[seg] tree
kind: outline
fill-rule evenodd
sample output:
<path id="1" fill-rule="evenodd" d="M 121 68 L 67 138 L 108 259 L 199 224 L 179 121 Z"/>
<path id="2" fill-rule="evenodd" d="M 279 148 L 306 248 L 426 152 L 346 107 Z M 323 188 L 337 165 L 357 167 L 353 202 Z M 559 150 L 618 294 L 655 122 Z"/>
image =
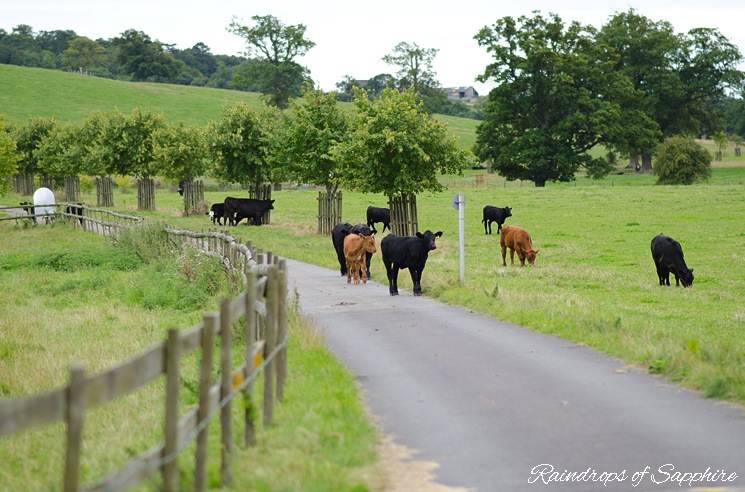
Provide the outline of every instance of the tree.
<path id="1" fill-rule="evenodd" d="M 645 113 L 660 129 L 655 144 L 663 138 L 677 134 L 695 134 L 714 131 L 721 127 L 719 109 L 716 104 L 724 95 L 727 90 L 737 90 L 742 87 L 743 75 L 736 67 L 742 58 L 737 48 L 714 29 L 693 29 L 687 34 L 676 34 L 670 24 L 664 21 L 654 22 L 632 10 L 614 15 L 601 29 L 597 37 L 598 41 L 613 48 L 618 56 L 614 69 L 625 74 L 642 96 L 634 108 Z M 618 149 L 634 158 L 636 154 L 642 154 L 642 168 L 651 169 L 651 155 L 654 149 L 630 128 L 625 144 Z"/>
<path id="2" fill-rule="evenodd" d="M 322 91 L 308 86 L 303 93 L 303 98 L 292 100 L 283 120 L 283 130 L 277 133 L 275 141 L 276 153 L 290 176 L 302 183 L 308 183 L 326 188 L 327 193 L 336 193 L 342 177 L 341 170 L 333 154 L 334 147 L 347 139 L 349 128 L 349 116 L 337 103 L 335 91 L 325 95 Z"/>
<path id="3" fill-rule="evenodd" d="M 241 25 L 234 16 L 228 30 L 246 40 L 248 57 L 254 55 L 259 62 L 250 66 L 245 76 L 256 81 L 271 104 L 283 109 L 287 106 L 289 98 L 300 93 L 308 78 L 308 70 L 295 62 L 296 58 L 303 56 L 316 44 L 305 37 L 306 26 L 302 24 L 287 26 L 271 15 L 265 16 L 253 16 L 252 20 L 257 24 L 253 27 Z"/>
<path id="4" fill-rule="evenodd" d="M 426 191 L 438 192 L 444 190 L 437 178 L 439 174 L 459 174 L 470 164 L 469 153 L 459 148 L 455 137 L 445 125 L 424 112 L 421 102 L 413 89 L 403 92 L 396 89 L 385 89 L 379 98 L 370 101 L 364 89 L 356 89 L 354 102 L 357 112 L 353 119 L 349 138 L 337 145 L 334 154 L 344 168 L 344 181 L 348 186 L 357 188 L 364 193 L 384 193 L 389 199 L 402 194 L 414 194 Z"/>
<path id="5" fill-rule="evenodd" d="M 729 140 L 727 135 L 723 131 L 719 131 L 714 133 L 711 137 L 715 143 L 717 147 L 716 159 L 718 162 L 722 160 L 724 150 L 725 150 Z"/>
<path id="6" fill-rule="evenodd" d="M 169 78 L 175 76 L 179 70 L 179 62 L 170 54 L 164 52 L 162 44 L 157 41 L 152 41 L 148 35 L 143 32 L 131 29 L 122 33 L 120 37 L 115 38 L 111 41 L 117 49 L 116 59 L 126 73 L 130 74 L 135 81 L 144 81 L 151 77 L 158 77 Z"/>
<path id="7" fill-rule="evenodd" d="M 261 184 L 270 180 L 272 176 L 271 170 L 267 160 L 268 138 L 263 130 L 262 117 L 245 103 L 238 103 L 223 109 L 220 119 L 210 122 L 208 128 L 209 150 L 214 163 L 209 173 L 216 179 L 225 183 L 248 183 L 258 188 Z"/>
<path id="8" fill-rule="evenodd" d="M 401 42 L 393 48 L 393 54 L 385 55 L 382 59 L 386 64 L 397 66 L 399 69 L 397 73 L 399 87 L 405 90 L 409 87 L 413 87 L 418 94 L 421 94 L 425 88 L 435 88 L 439 86 L 435 73 L 432 67 L 433 60 L 439 50 L 419 47 L 416 43 L 411 43 Z"/>
<path id="9" fill-rule="evenodd" d="M 62 62 L 71 68 L 86 71 L 91 71 L 96 67 L 103 64 L 106 59 L 106 52 L 105 48 L 96 42 L 86 37 L 79 37 L 74 39 L 69 43 L 69 47 L 62 52 Z"/>
<path id="10" fill-rule="evenodd" d="M 674 136 L 666 139 L 660 146 L 655 155 L 656 159 L 653 169 L 653 173 L 658 176 L 657 184 L 678 184 L 689 185 L 700 179 L 707 179 L 711 173 L 711 157 L 708 151 L 701 145 L 689 138 Z"/>
<path id="11" fill-rule="evenodd" d="M 571 181 L 581 167 L 593 178 L 605 177 L 612 168 L 607 159 L 591 156 L 587 151 L 600 144 L 614 144 L 627 121 L 622 108 L 623 101 L 635 95 L 627 77 L 613 70 L 613 54 L 594 41 L 594 28 L 574 22 L 567 27 L 555 13 L 546 18 L 536 11 L 533 17 L 505 17 L 479 31 L 475 38 L 495 59 L 477 79 L 482 82 L 492 80 L 498 84 L 489 94 L 483 122 L 478 126 L 475 152 L 483 161 L 492 161 L 495 169 L 508 179 L 532 180 L 538 186 L 545 186 L 546 181 Z M 635 126 L 645 131 L 650 125 Z M 644 118 L 644 114 L 634 114 L 636 118 Z"/>
<path id="12" fill-rule="evenodd" d="M 9 178 L 17 172 L 16 164 L 18 159 L 16 152 L 16 144 L 9 134 L 6 130 L 4 121 L 5 115 L 0 113 L 0 197 L 6 194 L 11 190 Z"/>
<path id="13" fill-rule="evenodd" d="M 37 116 L 30 116 L 23 122 L 12 127 L 13 137 L 16 142 L 16 151 L 19 158 L 17 163 L 18 173 L 26 176 L 24 188 L 20 193 L 29 195 L 34 192 L 33 185 L 33 176 L 41 172 L 38 159 L 35 152 L 42 141 L 57 125 L 56 119 Z"/>
<path id="14" fill-rule="evenodd" d="M 206 141 L 203 128 L 195 125 L 187 126 L 180 122 L 176 124 L 165 124 L 157 128 L 154 132 L 154 161 L 158 167 L 158 174 L 172 180 L 178 180 L 183 178 L 190 179 L 202 175 L 206 170 L 206 162 L 207 154 Z"/>

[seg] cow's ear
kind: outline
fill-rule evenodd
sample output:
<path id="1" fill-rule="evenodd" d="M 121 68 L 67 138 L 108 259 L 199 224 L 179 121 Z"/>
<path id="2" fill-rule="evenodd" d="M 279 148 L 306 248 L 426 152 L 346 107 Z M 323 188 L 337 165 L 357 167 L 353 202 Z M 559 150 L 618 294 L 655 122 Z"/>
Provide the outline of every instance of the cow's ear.
<path id="1" fill-rule="evenodd" d="M 423 239 L 424 237 L 422 233 L 418 232 L 416 232 L 416 237 L 421 238 L 419 239 Z"/>
<path id="2" fill-rule="evenodd" d="M 437 238 L 441 237 L 443 235 L 442 231 L 439 231 L 437 232 L 433 235 Z"/>
<path id="3" fill-rule="evenodd" d="M 691 267 L 690 272 L 693 273 L 694 269 L 692 268 Z"/>

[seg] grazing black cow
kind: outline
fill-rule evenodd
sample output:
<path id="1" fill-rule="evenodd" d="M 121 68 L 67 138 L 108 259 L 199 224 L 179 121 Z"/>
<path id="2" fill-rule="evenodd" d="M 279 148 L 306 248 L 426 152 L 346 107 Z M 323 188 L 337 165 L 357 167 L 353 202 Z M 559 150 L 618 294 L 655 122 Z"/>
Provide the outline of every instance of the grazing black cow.
<path id="1" fill-rule="evenodd" d="M 676 287 L 682 283 L 684 288 L 692 285 L 694 279 L 693 270 L 688 268 L 685 262 L 681 245 L 674 239 L 661 233 L 653 238 L 651 244 L 651 251 L 658 275 L 660 286 L 670 285 L 669 278 L 670 273 L 674 274 L 676 282 Z"/>
<path id="2" fill-rule="evenodd" d="M 209 213 L 208 214 L 214 225 L 216 221 L 218 225 L 223 225 L 221 221 L 225 218 L 225 224 L 227 224 L 227 219 L 225 215 L 225 203 L 216 203 L 211 206 Z"/>
<path id="3" fill-rule="evenodd" d="M 390 234 L 382 239 L 381 244 L 382 259 L 386 269 L 389 282 L 389 291 L 391 296 L 398 296 L 397 281 L 399 269 L 409 268 L 412 279 L 414 296 L 421 296 L 422 292 L 420 283 L 422 274 L 430 251 L 436 249 L 435 240 L 443 235 L 440 231 L 433 234 L 429 229 L 423 233 L 417 232 L 415 236 L 398 236 Z"/>
<path id="4" fill-rule="evenodd" d="M 332 231 L 332 243 L 337 254 L 338 261 L 340 265 L 340 271 L 342 276 L 347 275 L 346 261 L 344 253 L 344 238 L 351 233 L 361 234 L 367 236 L 374 234 L 368 225 L 360 223 L 354 226 L 346 222 L 341 222 L 334 227 Z M 373 253 L 366 253 L 366 262 L 367 277 L 371 279 L 370 272 L 370 263 Z"/>
<path id="5" fill-rule="evenodd" d="M 253 219 L 255 225 L 260 226 L 262 223 L 262 216 L 269 210 L 274 210 L 273 204 L 275 200 L 250 199 L 227 197 L 224 202 L 225 210 L 225 214 L 231 226 L 237 225 L 244 218 Z"/>
<path id="6" fill-rule="evenodd" d="M 491 234 L 492 230 L 491 226 L 492 222 L 497 222 L 498 226 L 498 234 L 505 221 L 508 217 L 512 216 L 510 207 L 505 207 L 503 208 L 487 205 L 483 209 L 483 216 L 482 223 L 484 224 L 485 234 Z"/>
<path id="7" fill-rule="evenodd" d="M 179 179 L 178 189 L 179 190 L 177 190 L 180 196 L 183 196 L 185 188 L 185 185 L 188 180 L 189 179 L 181 179 L 180 181 Z"/>
<path id="8" fill-rule="evenodd" d="M 366 213 L 367 219 L 367 224 L 373 232 L 377 232 L 374 226 L 374 224 L 379 222 L 383 223 L 383 230 L 380 232 L 384 232 L 387 227 L 390 232 L 390 210 L 387 208 L 381 208 L 369 206 Z"/>
<path id="9" fill-rule="evenodd" d="M 70 205 L 66 206 L 65 210 L 65 214 L 78 216 L 79 225 L 83 225 L 83 203 L 76 203 L 78 204 Z"/>
<path id="10" fill-rule="evenodd" d="M 32 203 L 26 201 L 24 202 L 20 202 L 20 206 L 21 205 L 23 209 L 29 216 L 35 214 L 35 209 Z"/>

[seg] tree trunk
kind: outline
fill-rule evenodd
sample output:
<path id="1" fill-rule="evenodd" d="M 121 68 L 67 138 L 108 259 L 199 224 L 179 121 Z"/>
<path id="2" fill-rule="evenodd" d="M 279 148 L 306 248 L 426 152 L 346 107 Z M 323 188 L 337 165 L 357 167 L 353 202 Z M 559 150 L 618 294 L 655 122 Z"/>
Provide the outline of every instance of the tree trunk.
<path id="1" fill-rule="evenodd" d="M 639 154 L 631 154 L 629 158 L 629 164 L 626 168 L 631 169 L 638 171 L 640 170 L 639 158 Z"/>
<path id="2" fill-rule="evenodd" d="M 80 201 L 80 179 L 77 175 L 75 176 L 65 176 L 65 200 L 72 203 Z"/>
<path id="3" fill-rule="evenodd" d="M 112 179 L 108 176 L 100 176 L 95 179 L 97 194 L 97 206 L 102 207 L 113 207 L 114 205 Z"/>
<path id="4" fill-rule="evenodd" d="M 642 172 L 651 172 L 652 170 L 652 156 L 650 155 L 643 155 L 642 158 L 642 164 L 641 168 Z"/>

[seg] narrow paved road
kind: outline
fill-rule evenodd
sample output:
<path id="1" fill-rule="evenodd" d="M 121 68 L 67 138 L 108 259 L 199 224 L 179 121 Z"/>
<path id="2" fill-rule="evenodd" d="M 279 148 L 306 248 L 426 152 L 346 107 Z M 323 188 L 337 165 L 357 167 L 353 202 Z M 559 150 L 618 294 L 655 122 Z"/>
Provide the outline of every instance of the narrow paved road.
<path id="1" fill-rule="evenodd" d="M 383 431 L 393 436 L 396 442 L 417 451 L 413 459 L 437 462 L 436 482 L 450 486 L 471 488 L 482 492 L 560 490 L 583 491 L 614 490 L 643 491 L 694 490 L 745 490 L 745 410 L 741 407 L 708 400 L 573 342 L 541 334 L 423 297 L 415 298 L 409 290 L 402 290 L 399 297 L 390 297 L 386 286 L 372 280 L 365 285 L 347 285 L 338 272 L 289 260 L 289 289 L 299 295 L 301 311 L 325 332 L 329 348 L 359 379 L 372 412 L 381 418 Z"/>

